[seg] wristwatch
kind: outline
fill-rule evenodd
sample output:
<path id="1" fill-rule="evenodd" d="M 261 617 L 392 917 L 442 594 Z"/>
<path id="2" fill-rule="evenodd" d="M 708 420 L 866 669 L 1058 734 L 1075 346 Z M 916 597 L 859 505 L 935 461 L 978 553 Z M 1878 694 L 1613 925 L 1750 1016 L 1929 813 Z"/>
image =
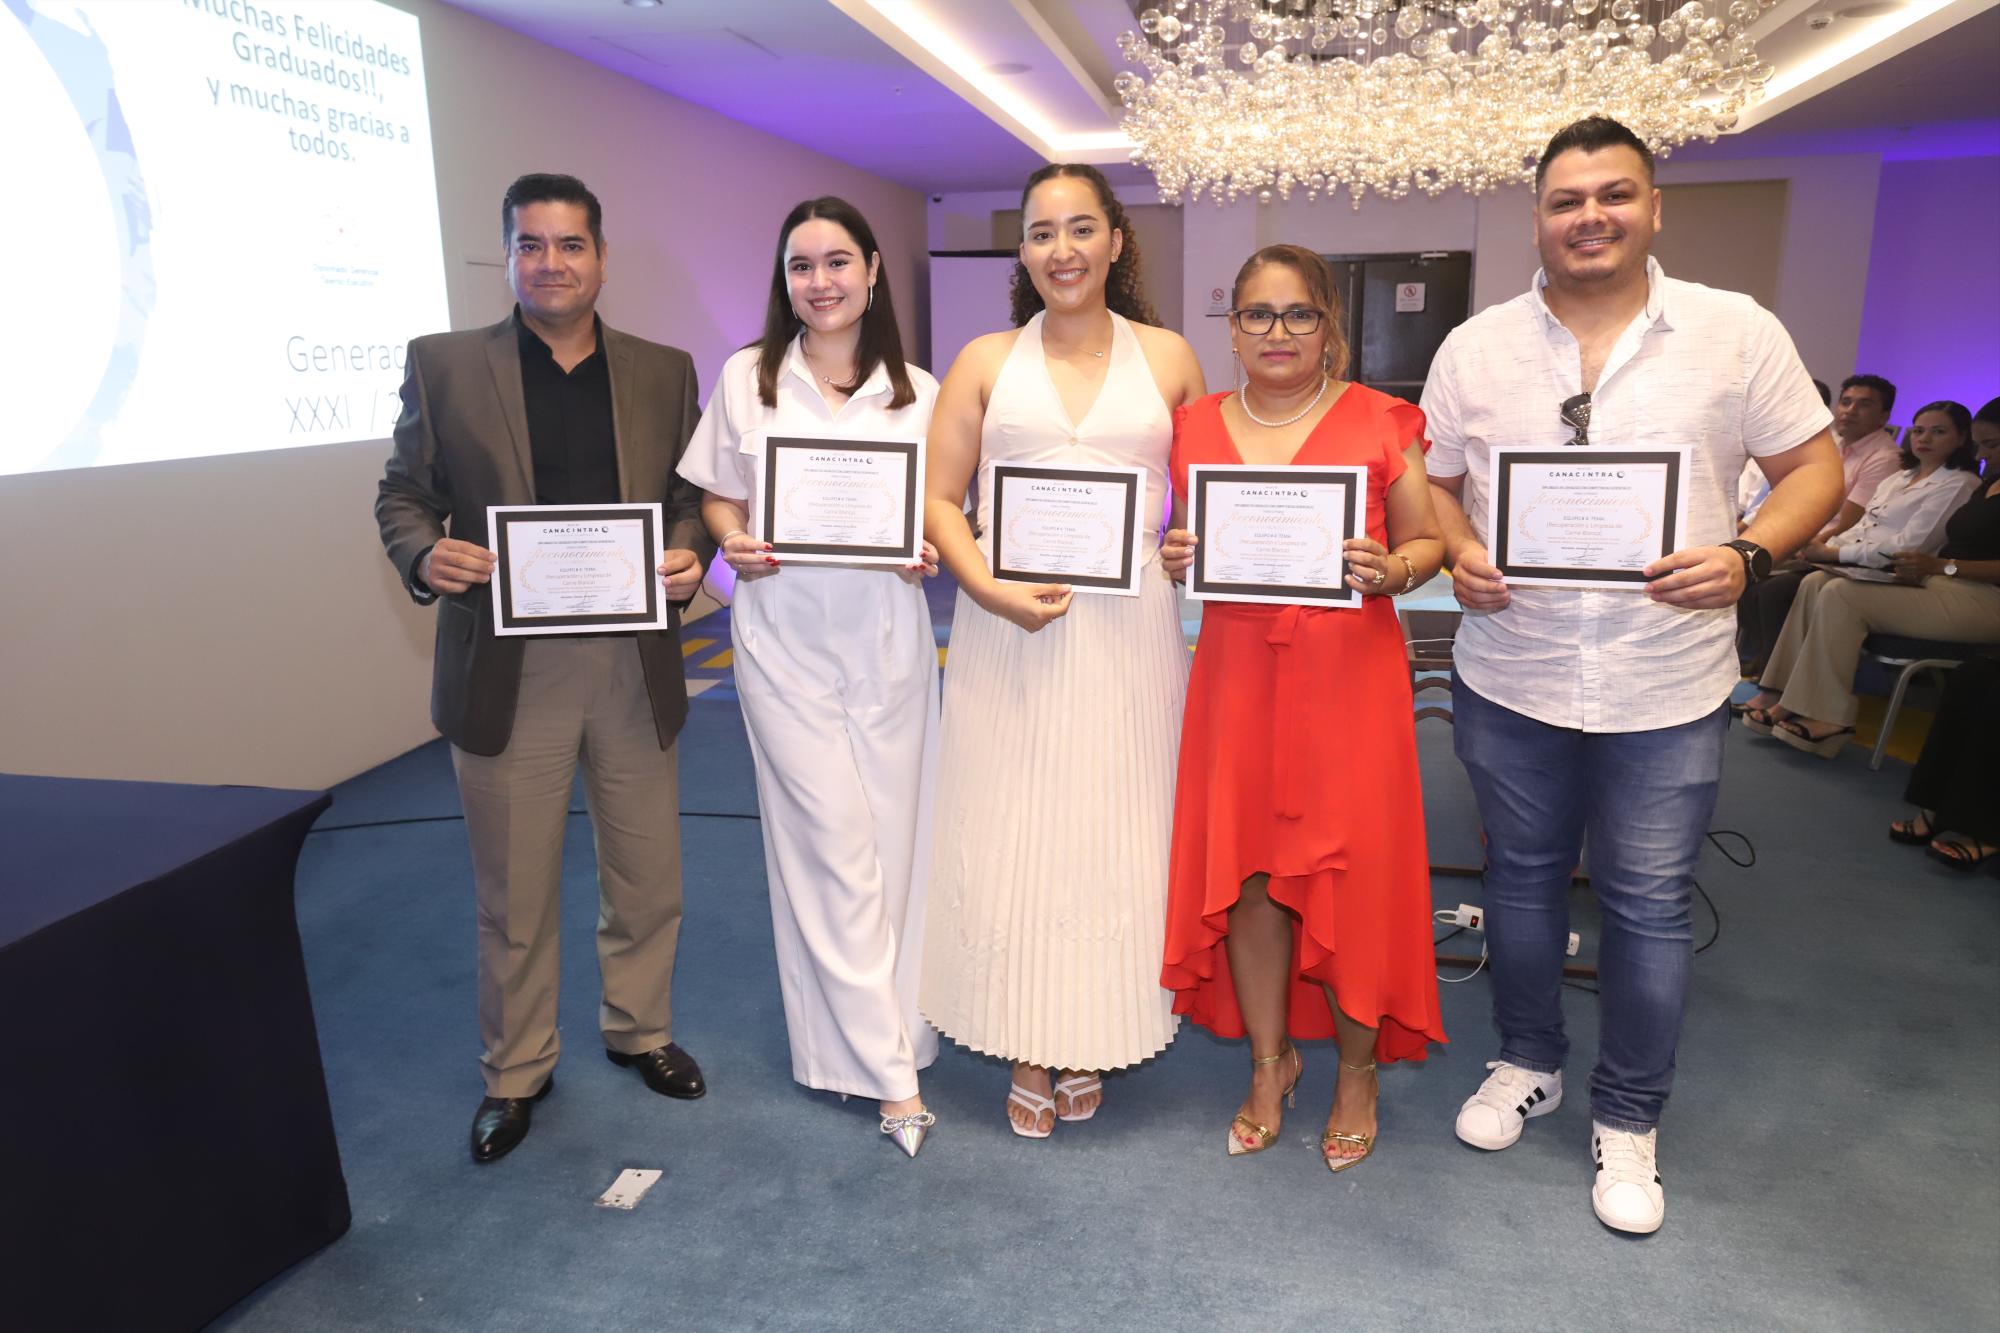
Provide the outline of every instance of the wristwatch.
<path id="1" fill-rule="evenodd" d="M 1955 560 L 1947 560 L 1942 567 L 1942 573 L 1948 577 L 1956 577 L 1958 573 L 1958 567 Z"/>
<path id="2" fill-rule="evenodd" d="M 1773 563 L 1770 553 L 1764 548 L 1751 541 L 1739 539 L 1723 543 L 1727 547 L 1736 551 L 1742 558 L 1745 570 L 1746 588 L 1753 587 L 1771 574 Z"/>

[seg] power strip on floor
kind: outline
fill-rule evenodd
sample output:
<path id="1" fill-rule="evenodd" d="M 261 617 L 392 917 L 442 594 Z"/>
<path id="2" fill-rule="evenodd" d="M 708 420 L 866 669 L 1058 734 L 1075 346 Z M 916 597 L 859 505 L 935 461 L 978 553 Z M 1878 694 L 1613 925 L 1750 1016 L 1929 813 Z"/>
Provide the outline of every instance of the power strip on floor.
<path id="1" fill-rule="evenodd" d="M 1483 932 L 1484 913 L 1482 908 L 1472 904 L 1462 903 L 1455 909 L 1440 910 L 1433 914 L 1436 922 Z M 1570 932 L 1567 939 L 1566 956 L 1575 957 L 1580 949 L 1580 937 L 1576 932 Z"/>

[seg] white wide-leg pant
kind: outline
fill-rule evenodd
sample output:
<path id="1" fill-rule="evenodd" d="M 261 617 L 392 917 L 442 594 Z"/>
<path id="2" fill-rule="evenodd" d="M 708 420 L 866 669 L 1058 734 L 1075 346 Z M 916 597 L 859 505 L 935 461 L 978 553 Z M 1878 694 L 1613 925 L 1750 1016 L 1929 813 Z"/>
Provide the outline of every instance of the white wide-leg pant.
<path id="1" fill-rule="evenodd" d="M 937 1036 L 915 1007 L 930 851 L 931 799 L 939 717 L 937 655 L 923 590 L 897 571 L 790 565 L 769 576 L 739 581 L 731 609 L 735 678 L 755 762 L 779 975 L 796 1081 L 811 1087 L 888 1101 L 917 1095 L 917 1071 L 936 1059 Z"/>

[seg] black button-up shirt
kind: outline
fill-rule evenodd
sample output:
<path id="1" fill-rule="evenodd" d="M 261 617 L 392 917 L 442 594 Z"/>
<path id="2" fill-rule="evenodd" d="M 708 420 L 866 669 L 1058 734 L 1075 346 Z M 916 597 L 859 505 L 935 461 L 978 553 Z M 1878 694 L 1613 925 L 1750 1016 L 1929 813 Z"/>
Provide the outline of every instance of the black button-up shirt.
<path id="1" fill-rule="evenodd" d="M 548 346 L 522 321 L 517 307 L 516 320 L 536 501 L 540 505 L 616 504 L 621 500 L 614 436 L 610 383 L 601 322 L 596 320 L 596 350 L 565 374 Z"/>

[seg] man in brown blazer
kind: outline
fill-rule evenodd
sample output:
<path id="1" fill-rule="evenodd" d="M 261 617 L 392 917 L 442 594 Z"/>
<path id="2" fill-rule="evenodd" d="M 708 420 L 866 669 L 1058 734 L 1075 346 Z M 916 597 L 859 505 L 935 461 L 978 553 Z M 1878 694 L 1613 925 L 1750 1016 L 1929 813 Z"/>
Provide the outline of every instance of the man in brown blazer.
<path id="1" fill-rule="evenodd" d="M 677 622 L 715 549 L 699 517 L 700 491 L 676 476 L 676 465 L 699 417 L 695 370 L 687 353 L 605 328 L 593 311 L 607 264 L 599 201 L 573 176 L 525 175 L 508 189 L 502 207 L 509 281 L 518 303 L 511 318 L 488 328 L 416 338 L 409 345 L 401 411 L 375 510 L 386 552 L 419 604 L 439 603 L 432 702 L 433 721 L 451 744 L 473 862 L 479 937 L 479 1007 L 486 1092 L 471 1128 L 474 1161 L 497 1161 L 527 1135 L 532 1105 L 548 1095 L 557 1058 L 558 931 L 562 845 L 572 781 L 581 758 L 598 857 L 602 1040 L 613 1063 L 635 1067 L 655 1093 L 696 1098 L 706 1090 L 695 1060 L 671 1041 L 670 983 L 682 907 L 675 737 L 688 711 Z M 487 506 L 662 502 L 665 556 L 657 569 L 675 613 L 668 631 L 517 637 L 494 636 Z"/>

